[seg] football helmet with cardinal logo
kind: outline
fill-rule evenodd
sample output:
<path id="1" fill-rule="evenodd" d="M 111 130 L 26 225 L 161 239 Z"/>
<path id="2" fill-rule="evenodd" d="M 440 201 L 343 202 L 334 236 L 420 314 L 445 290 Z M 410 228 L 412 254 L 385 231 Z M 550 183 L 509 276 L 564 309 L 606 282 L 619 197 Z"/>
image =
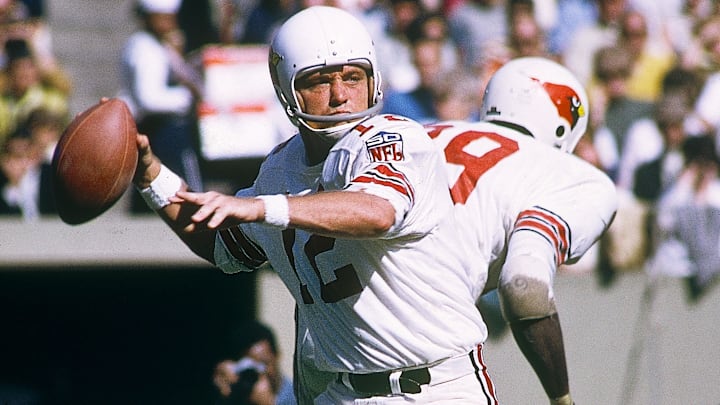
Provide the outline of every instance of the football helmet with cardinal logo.
<path id="1" fill-rule="evenodd" d="M 584 88 L 574 75 L 565 67 L 551 60 L 539 57 L 522 57 L 510 61 L 497 70 L 491 78 L 485 90 L 480 119 L 511 127 L 566 152 L 571 153 L 586 130 L 588 123 L 588 98 Z"/>

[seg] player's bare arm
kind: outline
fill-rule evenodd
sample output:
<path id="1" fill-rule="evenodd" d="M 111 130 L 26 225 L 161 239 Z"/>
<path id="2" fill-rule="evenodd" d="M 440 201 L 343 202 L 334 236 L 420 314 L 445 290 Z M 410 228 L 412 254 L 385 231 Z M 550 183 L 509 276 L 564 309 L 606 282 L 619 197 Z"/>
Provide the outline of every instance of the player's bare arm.
<path id="1" fill-rule="evenodd" d="M 213 253 L 214 249 L 215 237 L 214 232 L 193 233 L 191 234 L 183 231 L 191 222 L 190 218 L 194 211 L 194 207 L 189 206 L 177 203 L 172 203 L 157 211 L 162 218 L 174 231 L 189 248 L 196 254 L 209 262 L 214 264 L 214 257 Z M 135 177 L 133 181 L 136 187 L 141 190 L 147 188 L 159 176 L 162 166 L 161 162 L 152 152 L 148 136 L 138 133 L 137 138 L 138 153 L 139 151 L 138 162 Z M 187 184 L 183 181 L 181 185 L 181 190 L 188 190 Z"/>
<path id="2" fill-rule="evenodd" d="M 336 191 L 288 198 L 289 214 L 290 221 L 288 227 L 304 229 L 315 234 L 331 237 L 354 238 L 367 238 L 380 236 L 387 232 L 394 223 L 395 209 L 386 199 L 362 192 Z M 182 229 L 186 232 L 193 232 L 211 229 L 225 228 L 243 223 L 254 222 L 261 222 L 265 220 L 265 202 L 256 198 L 243 198 L 224 195 L 216 192 L 198 193 L 181 191 L 169 201 L 178 204 L 191 204 L 198 207 L 191 217 L 192 222 Z"/>
<path id="3" fill-rule="evenodd" d="M 333 237 L 356 238 L 375 237 L 381 235 L 391 227 L 394 221 L 395 210 L 387 200 L 373 195 L 360 192 L 339 191 L 337 192 L 325 192 L 307 196 L 289 198 L 290 218 L 289 226 L 304 229 L 320 235 Z M 201 256 L 212 262 L 212 248 L 215 239 L 211 232 L 206 238 L 189 236 L 189 233 L 203 230 L 224 228 L 242 223 L 263 221 L 265 217 L 265 207 L 262 200 L 251 198 L 240 198 L 224 195 L 216 192 L 194 193 L 187 191 L 187 186 L 183 184 L 183 189 L 170 199 L 171 204 L 161 210 L 163 219 L 176 231 L 191 249 L 208 252 Z M 135 184 L 140 189 L 148 187 L 160 172 L 161 163 L 157 157 L 152 154 L 147 136 L 139 134 L 138 139 L 139 158 Z M 187 208 L 181 209 L 185 203 Z"/>

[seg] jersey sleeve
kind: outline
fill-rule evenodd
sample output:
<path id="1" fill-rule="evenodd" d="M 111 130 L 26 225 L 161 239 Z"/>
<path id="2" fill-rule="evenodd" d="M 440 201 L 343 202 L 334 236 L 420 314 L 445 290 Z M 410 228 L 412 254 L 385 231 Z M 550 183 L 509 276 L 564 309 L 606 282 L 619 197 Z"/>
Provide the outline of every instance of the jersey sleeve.
<path id="1" fill-rule="evenodd" d="M 568 188 L 544 195 L 534 200 L 534 205 L 520 212 L 515 222 L 513 233 L 531 231 L 545 238 L 552 248 L 557 266 L 564 264 L 571 264 L 579 260 L 592 245 L 597 242 L 613 221 L 617 208 L 617 191 L 611 180 L 604 174 L 581 161 L 582 165 L 568 166 L 568 169 L 578 175 L 578 181 Z"/>
<path id="2" fill-rule="evenodd" d="M 242 271 L 252 271 L 263 265 L 267 260 L 267 256 L 259 244 L 254 241 L 253 236 L 253 227 L 258 225 L 249 223 L 229 228 L 223 229 L 216 232 L 214 254 L 215 265 L 224 272 L 230 274 Z M 239 190 L 236 194 L 237 197 L 251 197 L 256 195 L 253 187 Z"/>
<path id="3" fill-rule="evenodd" d="M 257 269 L 267 261 L 267 257 L 263 249 L 250 238 L 246 232 L 250 229 L 243 230 L 243 227 L 250 228 L 250 225 L 240 225 L 240 226 L 224 229 L 217 232 L 216 237 L 214 255 L 216 266 L 226 273 L 236 273 L 242 271 L 251 271 Z"/>
<path id="4" fill-rule="evenodd" d="M 397 228 L 402 222 L 404 217 L 412 208 L 414 204 L 414 191 L 411 181 L 402 170 L 390 164 L 384 163 L 371 165 L 351 180 L 346 189 L 353 191 L 361 191 L 381 197 L 389 201 L 393 206 L 396 212 L 395 225 Z"/>
<path id="5" fill-rule="evenodd" d="M 426 233 L 436 225 L 438 220 L 450 207 L 449 195 L 439 152 L 434 148 L 424 129 L 418 123 L 396 116 L 385 115 L 375 117 L 358 126 L 349 134 L 332 150 L 325 167 L 323 175 L 323 184 L 332 189 L 366 192 L 384 198 L 392 204 L 396 212 L 394 225 L 385 237 Z"/>

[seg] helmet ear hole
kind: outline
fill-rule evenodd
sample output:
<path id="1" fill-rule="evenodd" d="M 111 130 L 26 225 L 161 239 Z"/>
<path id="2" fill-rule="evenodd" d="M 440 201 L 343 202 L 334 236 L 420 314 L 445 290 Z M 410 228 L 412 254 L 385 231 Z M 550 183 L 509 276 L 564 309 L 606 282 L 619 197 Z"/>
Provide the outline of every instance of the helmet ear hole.
<path id="1" fill-rule="evenodd" d="M 563 126 L 558 126 L 556 129 L 555 134 L 557 138 L 560 138 L 564 136 L 565 134 L 565 127 Z"/>

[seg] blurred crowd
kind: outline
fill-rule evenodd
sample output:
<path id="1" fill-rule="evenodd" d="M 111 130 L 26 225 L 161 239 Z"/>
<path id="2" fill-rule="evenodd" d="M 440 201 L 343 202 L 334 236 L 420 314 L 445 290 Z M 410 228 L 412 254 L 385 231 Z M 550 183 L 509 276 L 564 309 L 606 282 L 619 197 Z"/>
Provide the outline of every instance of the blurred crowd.
<path id="1" fill-rule="evenodd" d="M 55 213 L 50 174 L 50 164 L 55 145 L 68 121 L 68 110 L 72 87 L 69 76 L 55 56 L 52 47 L 52 37 L 43 2 L 36 0 L 0 0 L 0 214 L 18 215 L 29 221 L 37 219 L 41 215 Z"/>
<path id="2" fill-rule="evenodd" d="M 695 298 L 720 266 L 720 226 L 709 226 L 720 221 L 717 136 L 720 125 L 720 18 L 717 1 L 707 0 L 140 0 L 127 16 L 138 21 L 138 31 L 131 36 L 117 62 L 121 65 L 120 94 L 131 105 L 141 130 L 151 135 L 151 144 L 167 164 L 190 180 L 194 189 L 203 189 L 197 109 L 203 98 L 203 78 L 198 56 L 206 45 L 268 44 L 276 27 L 298 9 L 321 3 L 344 8 L 359 16 L 374 35 L 383 74 L 384 112 L 401 114 L 425 123 L 440 120 L 476 120 L 485 84 L 492 73 L 505 62 L 518 56 L 542 56 L 564 63 L 586 86 L 590 99 L 590 127 L 575 153 L 605 171 L 616 183 L 621 195 L 621 205 L 611 231 L 582 262 L 565 270 L 578 272 L 598 268 L 604 283 L 611 283 L 618 271 L 647 268 L 650 273 L 691 276 Z M 71 80 L 53 54 L 51 33 L 42 0 L 0 0 L 0 145 L 0 214 L 21 215 L 29 221 L 54 211 L 47 175 L 52 149 L 68 120 L 68 100 L 72 93 Z M 130 210 L 141 213 L 145 206 L 137 200 Z"/>

